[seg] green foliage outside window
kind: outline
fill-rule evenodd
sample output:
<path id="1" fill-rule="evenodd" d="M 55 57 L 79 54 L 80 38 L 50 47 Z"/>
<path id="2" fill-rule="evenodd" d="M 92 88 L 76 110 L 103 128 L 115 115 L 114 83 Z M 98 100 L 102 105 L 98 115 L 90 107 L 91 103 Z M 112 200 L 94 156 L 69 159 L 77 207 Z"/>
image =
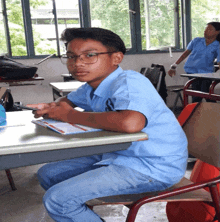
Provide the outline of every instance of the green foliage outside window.
<path id="1" fill-rule="evenodd" d="M 142 40 L 141 44 L 143 50 L 155 49 L 166 46 L 175 46 L 174 31 L 174 0 L 140 0 L 141 32 Z M 129 0 L 90 0 L 91 23 L 93 27 L 100 27 L 112 30 L 118 34 L 124 41 L 127 48 L 131 48 L 131 30 L 130 23 L 132 14 L 129 10 Z M 22 11 L 21 2 L 20 0 L 7 0 L 6 3 L 9 26 L 10 38 L 12 53 L 13 56 L 26 56 L 27 54 Z M 219 0 L 191 0 L 191 8 L 192 38 L 199 36 L 203 36 L 204 29 L 207 23 L 213 21 L 220 21 L 220 13 Z M 52 54 L 56 53 L 56 41 L 52 41 L 42 38 L 40 34 L 35 30 L 33 25 L 33 34 L 35 53 L 36 55 L 45 54 Z M 7 53 L 6 44 L 6 40 L 2 14 L 0 14 L 0 53 Z M 30 6 L 32 9 L 36 9 L 40 6 L 48 4 L 49 0 L 30 0 Z M 58 20 L 58 24 L 78 24 L 80 20 L 76 19 L 63 20 L 59 18 Z M 179 22 L 181 25 L 181 17 Z"/>
<path id="2" fill-rule="evenodd" d="M 192 39 L 196 37 L 203 37 L 204 35 L 204 30 L 205 28 L 207 23 L 214 21 L 220 22 L 220 11 L 219 0 L 191 0 L 191 9 L 192 29 Z"/>
<path id="3" fill-rule="evenodd" d="M 108 29 L 116 33 L 122 38 L 125 43 L 126 47 L 129 48 L 131 47 L 131 39 L 130 24 L 129 11 L 128 0 L 90 0 L 90 4 L 91 18 L 93 28 L 94 26 Z M 97 21 L 97 24 L 94 23 L 94 21 Z"/>

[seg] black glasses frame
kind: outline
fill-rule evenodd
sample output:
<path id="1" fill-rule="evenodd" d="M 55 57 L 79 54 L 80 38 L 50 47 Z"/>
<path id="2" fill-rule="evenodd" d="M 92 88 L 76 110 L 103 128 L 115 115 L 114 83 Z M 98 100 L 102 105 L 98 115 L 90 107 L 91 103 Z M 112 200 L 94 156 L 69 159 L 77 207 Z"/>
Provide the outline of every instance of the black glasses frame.
<path id="1" fill-rule="evenodd" d="M 88 53 L 82 53 L 78 55 L 68 56 L 65 54 L 61 55 L 61 61 L 63 61 L 62 58 L 65 59 L 74 59 L 73 63 L 74 62 L 75 63 L 78 57 L 79 59 L 80 57 L 81 61 L 82 61 L 86 64 L 93 64 L 97 62 L 98 60 L 98 55 L 103 54 L 109 54 L 117 52 L 118 51 L 115 51 L 111 52 L 94 52 L 90 54 L 94 54 L 92 55 L 97 56 L 97 60 L 95 62 L 89 63 L 85 62 L 81 57 L 81 55 L 85 54 L 84 55 Z M 65 64 L 66 64 L 66 62 L 62 62 Z"/>

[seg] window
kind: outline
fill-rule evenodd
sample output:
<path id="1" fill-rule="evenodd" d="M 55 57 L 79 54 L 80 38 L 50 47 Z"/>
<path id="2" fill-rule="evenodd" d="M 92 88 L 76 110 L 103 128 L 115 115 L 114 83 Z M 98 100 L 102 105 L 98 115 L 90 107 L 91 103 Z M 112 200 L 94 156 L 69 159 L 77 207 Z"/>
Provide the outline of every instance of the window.
<path id="1" fill-rule="evenodd" d="M 58 41 L 61 34 L 65 28 L 74 27 L 80 27 L 78 0 L 59 0 L 53 1 L 49 0 L 44 2 L 44 4 L 39 5 L 31 5 L 31 15 L 32 25 L 34 40 L 35 55 L 53 54 L 57 54 L 57 51 L 61 50 L 63 52 L 65 46 L 61 43 L 57 45 L 57 41 Z M 54 13 L 54 9 L 56 9 L 56 13 Z M 57 17 L 57 23 L 55 22 Z"/>
<path id="2" fill-rule="evenodd" d="M 220 22 L 220 13 L 219 0 L 205 0 L 201 1 L 195 0 L 191 0 L 191 5 L 192 3 L 191 10 L 191 19 L 192 35 L 192 39 L 196 37 L 203 37 L 204 35 L 204 30 L 206 26 L 207 23 L 215 21 L 218 22 Z"/>
<path id="3" fill-rule="evenodd" d="M 168 0 L 140 0 L 140 8 L 141 24 L 141 28 L 142 50 L 152 50 L 164 48 L 169 47 L 176 47 L 177 43 L 179 46 L 180 42 L 176 42 L 175 33 L 179 31 L 180 27 L 179 27 L 174 24 L 176 23 L 175 18 L 177 17 L 179 21 L 179 18 L 174 14 L 179 13 L 179 5 L 174 6 L 176 1 L 178 5 L 178 1 Z"/>
<path id="4" fill-rule="evenodd" d="M 2 4 L 0 1 L 0 55 L 6 54 L 7 52 L 7 45 L 5 31 L 5 24 L 4 26 L 5 22 L 4 24 L 3 9 Z"/>
<path id="5" fill-rule="evenodd" d="M 129 1 L 127 0 L 114 1 L 110 0 L 90 0 L 91 27 L 98 27 L 102 28 L 109 29 L 119 35 L 125 43 L 126 48 L 131 48 L 131 29 L 130 25 L 129 8 Z"/>
<path id="6" fill-rule="evenodd" d="M 22 56 L 26 56 L 27 54 L 27 49 L 26 44 L 24 27 L 22 9 L 21 4 L 22 3 L 14 0 L 9 0 L 7 2 L 6 0 L 7 16 L 8 23 L 7 24 L 10 31 L 9 34 L 10 38 L 11 52 L 12 56 L 18 56 L 16 55 Z"/>
<path id="7" fill-rule="evenodd" d="M 175 50 L 181 50 L 185 48 L 187 44 L 191 39 L 191 22 L 192 24 L 192 36 L 198 36 L 203 34 L 204 26 L 209 20 L 219 21 L 220 10 L 218 6 L 218 0 L 1 0 L 0 9 L 0 53 L 7 53 L 11 56 L 18 58 L 23 58 L 44 57 L 50 54 L 60 55 L 66 50 L 60 39 L 61 34 L 66 27 L 100 27 L 112 30 L 120 36 L 124 41 L 129 53 L 141 53 L 156 52 L 161 50 L 169 50 L 166 48 L 171 47 Z"/>

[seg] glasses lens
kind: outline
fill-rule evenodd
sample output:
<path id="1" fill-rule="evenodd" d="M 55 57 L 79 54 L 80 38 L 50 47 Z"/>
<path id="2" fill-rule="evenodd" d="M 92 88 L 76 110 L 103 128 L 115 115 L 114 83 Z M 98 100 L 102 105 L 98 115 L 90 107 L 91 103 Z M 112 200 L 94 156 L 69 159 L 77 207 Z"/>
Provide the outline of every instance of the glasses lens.
<path id="1" fill-rule="evenodd" d="M 86 54 L 81 54 L 81 59 L 82 59 L 84 63 L 88 64 L 92 64 L 97 62 L 98 58 L 98 55 L 95 53 L 84 53 Z"/>
<path id="2" fill-rule="evenodd" d="M 62 55 L 61 58 L 60 58 L 62 63 L 65 64 L 67 63 L 67 56 L 66 55 Z"/>
<path id="3" fill-rule="evenodd" d="M 78 60 L 79 59 L 85 63 L 86 64 L 91 64 L 96 63 L 98 59 L 98 55 L 95 53 L 84 53 L 80 55 L 79 56 L 74 57 L 71 55 L 67 55 L 69 54 L 65 55 L 65 54 L 61 56 L 61 62 L 64 64 L 71 63 L 75 63 L 77 59 L 77 57 L 79 57 Z"/>

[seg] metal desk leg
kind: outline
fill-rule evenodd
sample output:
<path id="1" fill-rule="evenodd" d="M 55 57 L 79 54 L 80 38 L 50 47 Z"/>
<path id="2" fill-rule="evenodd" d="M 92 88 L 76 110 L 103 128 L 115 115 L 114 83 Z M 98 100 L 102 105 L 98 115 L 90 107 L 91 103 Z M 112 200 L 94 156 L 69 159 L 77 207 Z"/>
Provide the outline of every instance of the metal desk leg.
<path id="1" fill-rule="evenodd" d="M 12 190 L 14 191 L 18 189 L 15 187 L 15 186 L 11 173 L 9 169 L 5 170 L 7 176 Z"/>

